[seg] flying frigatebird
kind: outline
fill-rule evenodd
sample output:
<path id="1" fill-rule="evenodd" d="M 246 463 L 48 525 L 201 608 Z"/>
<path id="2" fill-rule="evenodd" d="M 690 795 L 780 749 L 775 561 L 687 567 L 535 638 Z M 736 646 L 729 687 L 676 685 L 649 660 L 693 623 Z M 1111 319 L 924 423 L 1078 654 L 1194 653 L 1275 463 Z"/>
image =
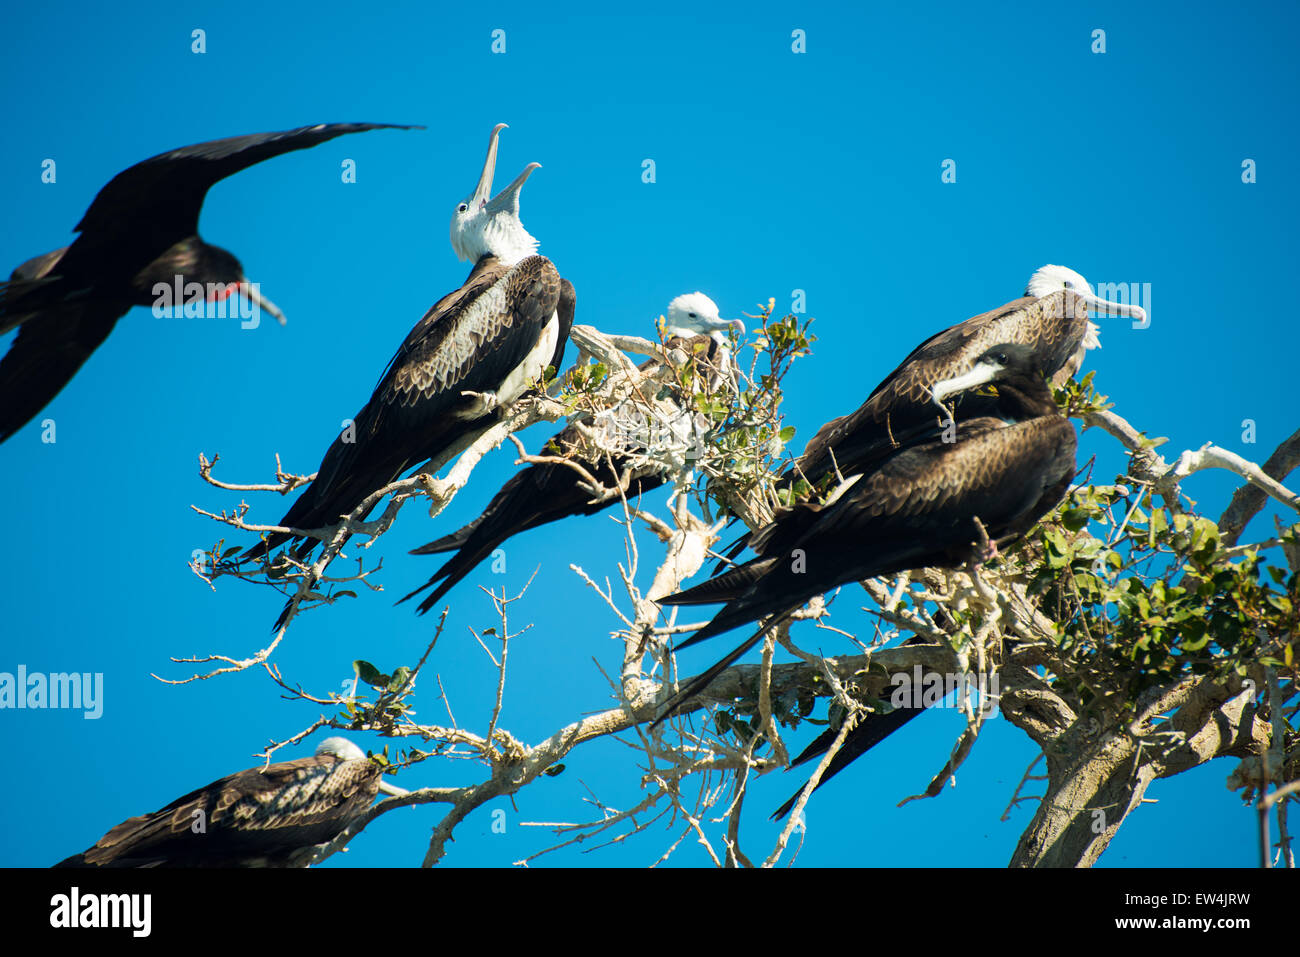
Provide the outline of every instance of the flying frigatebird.
<path id="1" fill-rule="evenodd" d="M 493 498 L 478 518 L 458 531 L 411 551 L 415 555 L 456 552 L 425 584 L 398 601 L 405 601 L 436 584 L 436 589 L 418 605 L 422 615 L 508 538 L 527 530 L 571 516 L 595 514 L 618 501 L 617 497 L 595 497 L 578 470 L 558 462 L 535 463 L 515 474 Z M 578 423 L 572 424 L 550 439 L 545 446 L 576 462 L 607 490 L 626 482 L 625 495 L 630 501 L 663 485 L 670 477 L 670 470 L 664 462 L 645 458 L 642 446 L 625 451 L 615 448 L 587 451 Z M 744 334 L 743 321 L 720 319 L 717 304 L 700 292 L 678 296 L 670 303 L 664 322 L 667 349 L 679 348 L 693 356 L 697 348 L 708 347 L 711 353 L 705 356 L 706 374 L 726 375 L 730 363 L 722 335 L 729 328 Z M 639 367 L 645 372 L 662 363 L 654 358 Z"/>
<path id="2" fill-rule="evenodd" d="M 133 305 L 157 305 L 161 291 L 201 284 L 208 299 L 221 299 L 237 293 L 283 322 L 283 314 L 248 280 L 236 256 L 199 238 L 197 221 L 208 190 L 220 180 L 282 153 L 308 148 L 345 134 L 384 128 L 410 129 L 414 127 L 367 123 L 339 123 L 227 138 L 176 149 L 147 159 L 118 174 L 101 189 L 75 229 L 80 235 L 72 244 L 22 263 L 0 287 L 0 335 L 18 327 L 20 331 L 0 364 L 0 443 L 15 433 L 56 396 Z"/>
<path id="3" fill-rule="evenodd" d="M 221 779 L 176 800 L 152 814 L 133 817 L 111 829 L 94 846 L 55 865 L 59 867 L 305 867 L 317 845 L 331 841 L 368 810 L 378 792 L 400 796 L 409 792 L 383 781 L 383 767 L 366 756 L 353 742 L 334 736 L 320 743 L 314 756 L 248 769 Z"/>
<path id="4" fill-rule="evenodd" d="M 465 283 L 432 306 L 399 347 L 366 405 L 354 416 L 352 428 L 331 443 L 312 482 L 280 521 L 279 525 L 308 531 L 334 525 L 373 494 L 427 460 L 448 460 L 499 420 L 501 407 L 513 402 L 549 367 L 559 369 L 577 303 L 574 289 L 547 258 L 535 254 L 539 242 L 524 229 L 519 212 L 519 191 L 538 164 L 532 163 L 493 199 L 491 192 L 500 132 L 507 124 L 498 124 L 491 133 L 485 164 L 474 191 L 456 206 L 451 218 L 450 239 L 458 258 L 475 263 Z M 298 536 L 277 532 L 245 554 L 261 555 Z M 310 537 L 298 550 L 303 556 L 318 543 Z"/>
<path id="5" fill-rule="evenodd" d="M 867 473 L 846 478 L 825 503 L 809 502 L 780 510 L 774 521 L 753 535 L 750 543 L 758 557 L 688 590 L 657 600 L 666 605 L 727 603 L 710 623 L 678 646 L 677 651 L 759 619 L 767 619 L 761 628 L 721 661 L 690 681 L 663 706 L 658 724 L 758 642 L 764 633 L 814 597 L 842 584 L 921 567 L 955 567 L 989 557 L 979 552 L 981 524 L 993 546 L 1004 546 L 1023 535 L 1062 498 L 1075 471 L 1075 431 L 1055 405 L 1032 346 L 1010 342 L 985 351 L 964 374 L 932 385 L 935 402 L 991 384 L 994 404 L 977 417 L 960 421 L 955 437 L 933 436 L 899 449 Z"/>

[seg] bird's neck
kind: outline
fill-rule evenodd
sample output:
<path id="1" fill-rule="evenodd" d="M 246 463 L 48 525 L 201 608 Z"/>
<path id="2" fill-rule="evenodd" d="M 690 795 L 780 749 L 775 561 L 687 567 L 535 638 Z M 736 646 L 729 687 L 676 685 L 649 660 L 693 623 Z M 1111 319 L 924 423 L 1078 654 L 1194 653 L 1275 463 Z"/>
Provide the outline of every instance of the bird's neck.
<path id="1" fill-rule="evenodd" d="M 524 259 L 537 253 L 539 242 L 526 231 L 519 220 L 511 218 L 495 218 L 485 223 L 478 238 L 479 259 L 489 256 L 497 259 L 507 266 L 512 266 Z"/>
<path id="2" fill-rule="evenodd" d="M 157 299 L 157 288 L 164 286 L 183 289 L 193 283 L 222 285 L 237 283 L 241 277 L 241 268 L 233 255 L 204 241 L 196 235 L 187 237 L 168 246 L 131 278 L 131 285 L 136 294 L 136 304 L 149 305 Z"/>
<path id="3" fill-rule="evenodd" d="M 1005 418 L 1018 421 L 1054 414 L 1058 411 L 1056 404 L 1044 381 L 1032 382 L 1004 382 L 997 385 L 998 398 L 997 402 L 999 413 Z"/>

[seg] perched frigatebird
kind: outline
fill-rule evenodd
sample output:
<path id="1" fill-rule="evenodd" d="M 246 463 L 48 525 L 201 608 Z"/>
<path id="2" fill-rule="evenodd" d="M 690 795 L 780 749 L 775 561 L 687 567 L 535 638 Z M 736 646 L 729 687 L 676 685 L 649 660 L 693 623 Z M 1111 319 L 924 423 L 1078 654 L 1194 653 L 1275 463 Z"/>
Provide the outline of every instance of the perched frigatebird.
<path id="1" fill-rule="evenodd" d="M 842 584 L 921 567 L 957 567 L 981 556 L 978 519 L 994 547 L 1005 545 L 1019 538 L 1062 498 L 1075 471 L 1076 437 L 1072 426 L 1055 405 L 1032 346 L 1010 343 L 989 348 L 963 375 L 932 385 L 935 401 L 991 384 L 993 405 L 983 415 L 959 422 L 955 435 L 931 437 L 897 450 L 871 471 L 845 479 L 825 503 L 804 503 L 779 511 L 776 519 L 753 535 L 750 542 L 758 557 L 688 590 L 657 600 L 666 605 L 727 603 L 709 624 L 678 646 L 678 650 L 762 618 L 765 625 L 722 660 L 692 680 L 665 704 L 659 722 L 757 643 L 764 633 L 814 597 Z"/>
<path id="2" fill-rule="evenodd" d="M 320 743 L 314 756 L 243 770 L 184 796 L 153 813 L 131 818 L 111 829 L 94 846 L 55 865 L 59 867 L 291 867 L 307 865 L 316 846 L 331 841 L 368 810 L 378 792 L 400 796 L 409 792 L 383 781 L 383 767 L 366 756 L 353 742 L 334 736 Z"/>
<path id="3" fill-rule="evenodd" d="M 0 335 L 20 326 L 18 335 L 0 363 L 0 443 L 15 433 L 55 397 L 133 305 L 156 305 L 162 300 L 179 307 L 170 291 L 199 284 L 210 301 L 237 293 L 283 322 L 283 314 L 248 280 L 236 256 L 199 238 L 197 221 L 208 190 L 220 180 L 283 153 L 312 147 L 341 135 L 383 128 L 410 129 L 414 127 L 367 123 L 339 123 L 220 139 L 173 150 L 143 161 L 118 174 L 102 188 L 74 230 L 81 234 L 71 245 L 31 259 L 14 270 L 9 281 L 0 285 Z"/>
<path id="4" fill-rule="evenodd" d="M 837 472 L 845 477 L 860 473 L 894 449 L 943 426 L 931 402 L 930 389 L 935 383 L 967 372 L 977 357 L 996 344 L 1020 344 L 1028 348 L 1031 364 L 1058 386 L 1078 371 L 1086 350 L 1099 347 L 1098 327 L 1087 319 L 1090 310 L 1144 320 L 1142 307 L 1099 300 L 1083 276 L 1065 266 L 1047 265 L 1033 273 L 1023 297 L 943 330 L 921 343 L 878 385 L 856 412 L 828 421 L 808 443 L 803 454 L 781 479 L 787 485 L 800 475 L 814 484 Z M 968 418 L 986 414 L 991 402 L 980 395 L 967 395 L 956 411 Z"/>
<path id="5" fill-rule="evenodd" d="M 777 480 L 777 488 L 789 488 L 801 477 L 815 487 L 867 471 L 902 447 L 942 432 L 946 422 L 931 401 L 930 389 L 934 384 L 967 371 L 978 356 L 996 344 L 1019 344 L 1029 348 L 1032 364 L 1058 386 L 1078 371 L 1086 350 L 1099 347 L 1099 328 L 1087 318 L 1090 310 L 1144 320 L 1142 307 L 1100 300 L 1085 279 L 1069 267 L 1045 265 L 1032 274 L 1023 297 L 941 331 L 918 345 L 872 392 L 855 412 L 827 421 L 808 442 L 802 455 Z M 984 396 L 969 394 L 958 398 L 955 409 L 964 419 L 988 415 L 997 403 Z M 739 536 L 724 552 L 733 560 L 751 540 L 751 532 Z"/>
<path id="6" fill-rule="evenodd" d="M 405 601 L 436 584 L 436 589 L 417 607 L 422 615 L 507 539 L 521 532 L 571 516 L 595 514 L 619 500 L 616 496 L 595 497 L 580 472 L 560 462 L 535 463 L 515 474 L 497 493 L 478 518 L 461 529 L 410 552 L 418 555 L 457 552 L 422 586 L 400 600 Z M 606 489 L 615 489 L 625 480 L 625 494 L 629 501 L 654 490 L 669 480 L 671 470 L 666 463 L 646 456 L 642 443 L 625 450 L 615 446 L 592 450 L 575 422 L 546 442 L 546 454 L 557 454 L 576 462 Z M 743 321 L 720 319 L 717 305 L 701 292 L 677 296 L 669 305 L 664 324 L 668 350 L 681 349 L 691 356 L 707 347 L 704 358 L 711 374 L 725 375 L 729 367 L 728 350 L 723 341 L 724 330 L 733 329 L 744 335 Z M 640 367 L 644 372 L 662 363 L 654 358 Z M 632 417 L 645 414 L 629 399 Z"/>
<path id="7" fill-rule="evenodd" d="M 278 524 L 310 531 L 336 524 L 376 492 L 427 460 L 444 460 L 459 452 L 499 420 L 501 407 L 514 401 L 549 367 L 560 368 L 577 301 L 573 287 L 546 257 L 534 254 L 539 243 L 524 228 L 519 215 L 519 191 L 538 164 L 532 163 L 494 199 L 491 194 L 500 131 L 507 126 L 499 123 L 491 133 L 486 160 L 475 190 L 454 208 L 449 235 L 456 254 L 475 263 L 464 285 L 439 300 L 414 327 L 391 360 L 367 404 L 354 416 L 353 426 L 330 445 L 314 479 Z M 245 554 L 260 555 L 298 536 L 276 532 Z M 318 543 L 309 538 L 298 550 L 304 556 Z"/>

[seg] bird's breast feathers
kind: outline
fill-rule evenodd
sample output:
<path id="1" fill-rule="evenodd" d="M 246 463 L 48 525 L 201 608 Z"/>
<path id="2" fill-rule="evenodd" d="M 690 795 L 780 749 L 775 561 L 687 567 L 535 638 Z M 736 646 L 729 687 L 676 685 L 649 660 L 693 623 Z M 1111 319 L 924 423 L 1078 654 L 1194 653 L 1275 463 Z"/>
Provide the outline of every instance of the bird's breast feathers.
<path id="1" fill-rule="evenodd" d="M 499 392 L 499 399 L 505 403 L 514 401 L 525 391 L 527 387 L 544 373 L 555 351 L 559 334 L 559 323 L 557 311 L 553 311 L 542 330 L 535 345 L 525 358 L 506 378 Z"/>

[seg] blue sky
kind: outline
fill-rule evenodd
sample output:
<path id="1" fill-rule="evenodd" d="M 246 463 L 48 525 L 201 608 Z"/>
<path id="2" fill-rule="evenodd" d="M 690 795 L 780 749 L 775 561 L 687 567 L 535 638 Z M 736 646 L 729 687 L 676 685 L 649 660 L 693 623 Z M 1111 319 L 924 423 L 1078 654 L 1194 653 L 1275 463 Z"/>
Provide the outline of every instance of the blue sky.
<path id="1" fill-rule="evenodd" d="M 426 124 L 426 132 L 369 132 L 268 161 L 216 186 L 203 209 L 201 235 L 234 252 L 290 321 L 242 331 L 233 321 L 162 319 L 136 308 L 42 415 L 56 419 L 58 442 L 44 445 L 34 424 L 0 447 L 0 498 L 6 505 L 0 670 L 103 672 L 107 699 L 99 721 L 62 711 L 0 711 L 11 767 L 33 768 L 41 787 L 0 793 L 0 851 L 0 865 L 45 865 L 90 845 L 112 825 L 244 766 L 265 743 L 306 727 L 320 710 L 283 701 L 260 672 L 172 688 L 149 675 L 183 676 L 167 656 L 263 648 L 279 596 L 225 579 L 211 592 L 185 564 L 219 532 L 189 507 L 224 508 L 239 500 L 198 480 L 197 455 L 220 453 L 228 481 L 269 481 L 277 452 L 289 470 L 312 472 L 341 423 L 362 406 L 396 346 L 432 302 L 464 281 L 446 236 L 452 206 L 474 187 L 491 125 L 504 121 L 498 186 L 533 160 L 544 164 L 522 192 L 523 221 L 578 292 L 578 322 L 643 335 L 675 294 L 701 289 L 734 316 L 773 296 L 782 311 L 801 288 L 820 342 L 786 382 L 796 449 L 828 418 L 854 408 L 911 347 L 936 330 L 1015 298 L 1036 266 L 1060 262 L 1099 282 L 1151 283 L 1150 328 L 1103 319 L 1102 350 L 1087 361 L 1120 413 L 1177 451 L 1212 441 L 1259 462 L 1295 428 L 1293 317 L 1262 302 L 1293 277 L 1300 190 L 1288 166 L 1297 154 L 1293 4 L 997 4 L 890 4 L 850 10 L 811 4 L 658 5 L 619 16 L 597 5 L 212 5 L 134 4 L 130 10 L 59 2 L 0 13 L 0 87 L 9 94 L 0 173 L 0 271 L 62 244 L 95 194 L 116 172 L 166 149 L 226 136 L 339 120 Z M 604 516 L 532 532 L 508 543 L 505 576 L 481 570 L 452 592 L 449 625 L 417 699 L 422 719 L 443 720 L 431 672 L 439 672 L 462 723 L 485 727 L 496 675 L 466 629 L 493 623 L 478 583 L 516 588 L 541 569 L 519 612 L 536 626 L 512 647 L 503 725 L 530 742 L 611 701 L 593 662 L 616 663 L 610 614 L 567 568 L 571 560 L 610 576 L 623 555 L 618 528 Z M 1005 721 L 994 721 L 944 796 L 896 808 L 942 765 L 960 722 L 954 713 L 924 715 L 832 783 L 811 802 L 800 865 L 1005 865 L 1032 811 L 999 818 L 1035 748 Z M 414 505 L 379 546 L 385 590 L 301 618 L 275 658 L 287 676 L 319 691 L 339 687 L 357 656 L 387 669 L 417 660 L 434 625 L 391 603 L 437 568 L 405 551 L 471 520 L 515 467 L 510 447 L 486 459 L 463 494 L 433 523 Z M 1256 858 L 1251 815 L 1223 785 L 1233 760 L 1155 784 L 1101 860 L 1102 865 L 1251 865 Z M 493 833 L 486 808 L 458 828 L 448 865 L 503 866 L 546 846 L 547 834 L 520 822 L 584 819 L 586 785 L 615 808 L 639 801 L 638 772 L 622 744 L 598 741 L 571 754 L 565 771 L 504 802 L 506 833 Z M 330 866 L 418 864 L 438 811 L 424 806 L 380 819 Z M 777 831 L 764 818 L 804 777 L 794 773 L 757 781 L 743 823 L 751 851 L 769 847 Z M 538 862 L 610 866 L 649 864 L 675 836 L 655 831 L 616 849 L 562 852 Z M 434 760 L 400 777 L 406 787 L 470 783 L 483 769 Z M 1231 475 L 1200 473 L 1184 489 L 1216 517 L 1236 485 Z M 1088 434 L 1079 459 L 1096 452 L 1102 481 L 1124 468 L 1115 444 Z M 273 523 L 286 503 L 262 495 L 251 517 Z M 673 862 L 707 863 L 687 840 Z M 206 29 L 207 53 L 191 53 L 193 29 Z M 342 160 L 356 160 L 357 183 L 341 183 Z M 56 159 L 57 183 L 40 182 L 44 159 Z M 491 31 L 506 30 L 506 53 L 491 53 Z M 807 53 L 792 53 L 792 30 L 806 30 Z M 1256 161 L 1258 182 L 1242 183 L 1243 160 Z M 1105 29 L 1106 53 L 1091 53 L 1093 30 Z M 642 160 L 655 160 L 656 183 L 642 183 Z M 1256 444 L 1243 443 L 1243 419 L 1256 422 Z M 956 183 L 940 182 L 946 159 L 956 161 Z"/>

